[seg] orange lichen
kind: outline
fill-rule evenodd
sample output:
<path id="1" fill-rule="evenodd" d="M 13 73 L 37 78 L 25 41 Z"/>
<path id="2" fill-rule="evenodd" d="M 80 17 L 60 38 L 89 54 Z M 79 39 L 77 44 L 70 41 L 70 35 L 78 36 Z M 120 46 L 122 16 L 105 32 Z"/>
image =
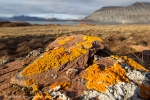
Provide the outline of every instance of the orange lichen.
<path id="1" fill-rule="evenodd" d="M 70 48 L 69 50 L 62 47 L 59 47 L 51 51 L 46 52 L 42 55 L 44 56 L 37 59 L 31 64 L 24 69 L 21 74 L 24 76 L 29 76 L 35 73 L 40 73 L 47 70 L 51 68 L 56 68 L 61 65 L 67 63 L 69 61 L 71 61 L 76 58 L 82 55 L 82 54 L 86 54 L 88 51 L 88 50 L 77 47 L 73 46 L 75 47 Z"/>
<path id="2" fill-rule="evenodd" d="M 98 37 L 92 36 L 84 36 L 83 39 L 85 41 L 81 42 L 80 42 L 76 45 L 69 48 L 58 47 L 50 51 L 46 51 L 43 55 L 43 56 L 38 58 L 31 64 L 26 67 L 21 73 L 22 76 L 28 76 L 32 75 L 36 73 L 41 73 L 52 68 L 56 68 L 60 66 L 61 65 L 73 60 L 78 57 L 84 54 L 88 53 L 88 49 L 86 49 L 92 47 L 93 40 L 94 41 L 102 41 L 102 39 Z M 57 39 L 59 42 L 63 41 L 61 42 L 66 42 L 71 40 L 75 38 L 72 37 L 61 37 Z M 81 47 L 84 46 L 85 46 L 85 48 Z"/>
<path id="3" fill-rule="evenodd" d="M 37 93 L 32 100 L 52 100 L 52 99 L 49 93 L 48 92 L 44 93 L 43 94 L 41 93 Z"/>
<path id="4" fill-rule="evenodd" d="M 83 39 L 84 41 L 77 44 L 79 46 L 83 46 L 85 48 L 91 48 L 92 47 L 92 43 L 95 41 L 99 41 L 102 42 L 102 39 L 98 37 L 94 36 L 84 36 Z"/>
<path id="5" fill-rule="evenodd" d="M 66 37 L 62 37 L 58 39 L 56 40 L 58 40 L 58 44 L 63 45 L 67 42 L 74 39 L 73 37 L 68 37 L 70 38 Z"/>
<path id="6" fill-rule="evenodd" d="M 29 79 L 25 81 L 25 85 L 29 87 L 33 87 L 32 88 L 34 92 L 39 90 L 39 84 L 34 80 L 36 79 Z"/>
<path id="7" fill-rule="evenodd" d="M 61 89 L 66 90 L 71 86 L 71 83 L 69 82 L 57 82 L 53 84 L 50 86 L 50 89 L 54 89 L 55 87 L 60 86 Z"/>
<path id="8" fill-rule="evenodd" d="M 61 36 L 56 39 L 58 41 L 62 40 L 66 38 L 66 36 Z"/>
<path id="9" fill-rule="evenodd" d="M 150 71 L 146 69 L 146 68 L 139 64 L 137 62 L 130 58 L 129 57 L 127 61 L 124 61 L 129 65 L 133 67 L 135 69 L 137 69 L 145 71 Z"/>
<path id="10" fill-rule="evenodd" d="M 128 82 L 129 82 L 129 81 L 126 75 L 126 71 L 117 63 L 115 63 L 114 66 L 110 67 L 107 67 L 103 70 L 99 68 L 101 67 L 96 64 L 94 64 L 86 69 L 87 73 L 84 74 L 83 77 L 84 78 L 88 80 L 88 82 L 86 84 L 87 88 L 90 89 L 95 89 L 101 92 L 102 92 L 106 91 L 106 87 L 110 85 L 112 85 L 119 82 L 119 81 Z"/>
<path id="11" fill-rule="evenodd" d="M 85 48 L 91 48 L 92 47 L 92 43 L 87 41 L 83 42 L 81 42 L 77 44 L 77 45 L 81 47 L 82 46 Z"/>
<path id="12" fill-rule="evenodd" d="M 35 84 L 31 86 L 34 92 L 39 90 L 39 84 Z"/>
<path id="13" fill-rule="evenodd" d="M 33 79 L 29 79 L 25 81 L 25 85 L 27 86 L 31 86 L 31 85 L 35 84 L 36 81 Z"/>
<path id="14" fill-rule="evenodd" d="M 119 62 L 128 64 L 128 65 L 132 67 L 136 70 L 136 69 L 144 71 L 150 71 L 146 69 L 146 68 L 139 64 L 135 61 L 133 59 L 129 58 L 126 56 L 119 56 L 121 57 L 112 55 L 111 57 L 114 59 L 119 60 Z"/>
<path id="15" fill-rule="evenodd" d="M 87 36 L 87 35 L 83 37 L 83 40 L 86 41 L 91 42 L 91 43 L 97 40 L 98 41 L 102 42 L 102 39 L 98 37 L 94 36 Z"/>

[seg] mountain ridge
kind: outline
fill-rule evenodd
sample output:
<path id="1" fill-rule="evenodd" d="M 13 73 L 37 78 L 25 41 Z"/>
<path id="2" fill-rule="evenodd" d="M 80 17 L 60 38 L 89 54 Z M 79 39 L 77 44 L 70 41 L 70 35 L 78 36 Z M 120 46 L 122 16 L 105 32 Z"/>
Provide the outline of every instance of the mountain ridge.
<path id="1" fill-rule="evenodd" d="M 0 22 L 1 21 L 4 19 L 0 18 Z"/>
<path id="2" fill-rule="evenodd" d="M 30 16 L 20 15 L 19 16 L 15 15 L 16 16 L 8 17 L 0 17 L 0 20 L 4 20 L 13 21 L 53 21 L 58 20 L 60 19 L 54 18 L 43 18 L 34 16 Z"/>
<path id="3" fill-rule="evenodd" d="M 93 13 L 89 16 L 84 19 L 87 20 L 98 21 L 105 22 L 111 22 L 126 23 L 134 23 L 143 22 L 147 23 L 145 22 L 150 22 L 150 2 L 136 2 L 131 5 L 127 6 L 109 6 L 103 7 Z"/>
<path id="4" fill-rule="evenodd" d="M 44 21 L 46 19 L 43 18 L 33 17 L 21 15 L 19 16 L 14 16 L 10 18 L 11 20 L 24 21 Z"/>

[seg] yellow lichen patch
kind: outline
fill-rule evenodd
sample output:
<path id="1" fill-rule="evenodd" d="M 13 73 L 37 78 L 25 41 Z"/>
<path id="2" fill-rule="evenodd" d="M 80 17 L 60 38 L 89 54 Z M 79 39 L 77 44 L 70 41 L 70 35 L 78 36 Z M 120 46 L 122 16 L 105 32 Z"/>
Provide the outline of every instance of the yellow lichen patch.
<path id="1" fill-rule="evenodd" d="M 87 41 L 83 42 L 81 42 L 77 44 L 77 45 L 81 47 L 82 46 L 85 48 L 91 48 L 92 47 L 92 43 Z"/>
<path id="2" fill-rule="evenodd" d="M 123 60 L 127 60 L 127 57 L 125 55 L 124 57 L 122 56 L 123 57 L 112 55 L 110 57 L 116 60 L 119 60 L 117 61 L 121 63 L 125 61 Z"/>
<path id="3" fill-rule="evenodd" d="M 139 64 L 135 61 L 133 59 L 129 58 L 126 56 L 119 56 L 121 57 L 112 55 L 111 57 L 114 59 L 115 59 L 122 63 L 125 63 L 132 67 L 136 70 L 136 69 L 144 71 L 150 71 L 146 69 L 146 68 Z"/>
<path id="4" fill-rule="evenodd" d="M 94 36 L 84 36 L 83 39 L 85 41 L 91 42 L 91 43 L 97 40 L 98 41 L 102 42 L 102 39 L 98 37 Z"/>
<path id="5" fill-rule="evenodd" d="M 39 85 L 34 79 L 30 79 L 25 81 L 25 85 L 29 87 L 33 87 L 32 88 L 34 92 L 39 90 Z"/>
<path id="6" fill-rule="evenodd" d="M 65 36 L 61 36 L 56 39 L 57 41 L 62 40 L 67 37 Z"/>
<path id="7" fill-rule="evenodd" d="M 98 41 L 102 41 L 102 39 L 98 37 L 92 36 L 84 36 L 83 39 L 85 41 L 81 42 L 80 42 L 76 45 L 69 48 L 58 47 L 50 51 L 46 51 L 43 55 L 43 56 L 38 58 L 31 64 L 26 67 L 21 73 L 22 76 L 29 76 L 36 73 L 41 73 L 52 68 L 56 68 L 60 66 L 61 65 L 73 60 L 78 57 L 84 54 L 88 53 L 88 49 L 92 47 L 92 42 L 97 40 Z M 61 43 L 59 44 L 64 44 L 64 42 L 67 42 L 74 39 L 73 37 L 61 37 L 57 39 L 59 42 L 63 42 Z M 84 46 L 85 48 L 81 47 Z"/>
<path id="8" fill-rule="evenodd" d="M 128 61 L 127 59 L 126 63 L 131 66 L 135 69 L 137 69 L 145 71 L 150 71 L 146 69 L 146 68 L 139 64 L 137 62 L 130 58 L 128 58 Z"/>
<path id="9" fill-rule="evenodd" d="M 73 37 L 64 37 L 57 39 L 58 40 L 58 44 L 63 45 L 67 42 L 74 39 Z"/>
<path id="10" fill-rule="evenodd" d="M 57 82 L 53 84 L 50 86 L 50 89 L 54 89 L 55 87 L 60 86 L 60 88 L 65 90 L 69 88 L 71 85 L 71 83 L 69 82 Z"/>
<path id="11" fill-rule="evenodd" d="M 23 75 L 21 76 L 29 76 L 35 73 L 42 73 L 42 72 L 47 70 L 51 68 L 56 68 L 61 65 L 73 60 L 74 59 L 82 55 L 82 54 L 86 54 L 88 51 L 88 50 L 80 48 L 81 47 L 72 46 L 74 47 L 69 48 L 69 50 L 65 48 L 61 47 L 59 47 L 51 51 L 48 51 L 43 54 L 43 57 L 41 57 L 37 59 L 31 64 L 24 69 L 21 74 Z"/>
<path id="12" fill-rule="evenodd" d="M 31 86 L 34 92 L 39 90 L 39 84 L 35 84 Z"/>
<path id="13" fill-rule="evenodd" d="M 49 93 L 48 92 L 46 93 L 41 94 L 43 93 L 37 93 L 32 100 L 52 100 L 52 99 Z"/>
<path id="14" fill-rule="evenodd" d="M 88 89 L 93 89 L 97 90 L 101 92 L 105 92 L 106 91 L 106 87 L 113 84 L 120 82 L 118 81 L 128 82 L 129 82 L 129 81 L 126 75 L 126 71 L 117 63 L 115 63 L 114 66 L 110 67 L 107 67 L 103 70 L 99 68 L 101 67 L 96 64 L 94 64 L 86 69 L 87 73 L 85 73 L 82 77 L 88 80 L 88 83 L 87 81 L 86 85 Z"/>
<path id="15" fill-rule="evenodd" d="M 81 54 L 85 54 L 89 51 L 85 49 L 84 49 L 74 46 L 70 48 L 70 55 L 71 53 L 72 57 L 76 57 L 75 58 L 81 55 Z"/>
<path id="16" fill-rule="evenodd" d="M 30 80 L 26 80 L 25 83 L 26 86 L 30 86 L 34 84 L 35 84 L 36 81 L 33 79 L 28 79 Z"/>
<path id="17" fill-rule="evenodd" d="M 98 37 L 94 36 L 84 36 L 83 39 L 84 41 L 77 44 L 77 45 L 81 47 L 82 46 L 85 48 L 91 48 L 92 47 L 92 43 L 95 41 L 99 41 L 102 42 L 102 39 Z"/>

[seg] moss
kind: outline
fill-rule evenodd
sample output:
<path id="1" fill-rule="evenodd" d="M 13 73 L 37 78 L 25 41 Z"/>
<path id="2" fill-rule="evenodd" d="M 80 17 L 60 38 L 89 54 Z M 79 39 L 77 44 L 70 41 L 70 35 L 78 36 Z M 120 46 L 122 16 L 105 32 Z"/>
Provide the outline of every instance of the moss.
<path id="1" fill-rule="evenodd" d="M 60 86 L 61 89 L 66 90 L 71 86 L 71 83 L 69 82 L 57 82 L 53 84 L 50 86 L 50 89 L 54 89 L 55 87 Z"/>
<path id="2" fill-rule="evenodd" d="M 105 92 L 106 91 L 106 87 L 117 83 L 120 81 L 126 82 L 130 82 L 129 81 L 126 75 L 126 71 L 117 63 L 115 63 L 114 66 L 110 67 L 107 67 L 103 70 L 99 68 L 101 67 L 96 64 L 94 64 L 86 69 L 87 73 L 83 75 L 83 78 L 87 79 L 88 81 L 86 84 L 87 88 L 89 89 L 93 89 L 97 90 L 101 92 Z"/>

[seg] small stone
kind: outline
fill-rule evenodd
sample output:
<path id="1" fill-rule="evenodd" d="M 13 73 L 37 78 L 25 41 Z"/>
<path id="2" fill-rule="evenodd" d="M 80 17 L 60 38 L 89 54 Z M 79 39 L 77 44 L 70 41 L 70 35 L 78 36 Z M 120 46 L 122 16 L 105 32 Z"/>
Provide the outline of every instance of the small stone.
<path id="1" fill-rule="evenodd" d="M 54 80 L 55 79 L 59 76 L 52 74 L 51 74 L 51 76 Z"/>
<path id="2" fill-rule="evenodd" d="M 20 90 L 24 91 L 28 88 L 24 87 Z"/>
<path id="3" fill-rule="evenodd" d="M 76 75 L 78 71 L 77 69 L 69 68 L 66 72 L 66 74 L 69 79 L 73 79 Z"/>
<path id="4" fill-rule="evenodd" d="M 100 56 L 96 55 L 94 55 L 94 60 L 99 60 L 100 58 Z"/>

